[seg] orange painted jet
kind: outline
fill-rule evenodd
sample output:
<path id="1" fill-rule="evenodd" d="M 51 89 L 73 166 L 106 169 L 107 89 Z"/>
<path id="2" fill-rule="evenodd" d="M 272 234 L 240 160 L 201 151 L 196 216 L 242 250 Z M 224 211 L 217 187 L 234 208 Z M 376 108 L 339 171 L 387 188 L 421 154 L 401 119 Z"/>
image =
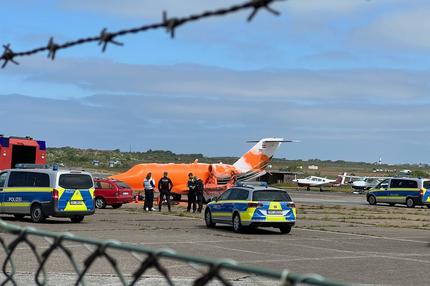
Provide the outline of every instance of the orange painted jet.
<path id="1" fill-rule="evenodd" d="M 188 173 L 192 173 L 202 179 L 205 184 L 205 189 L 206 195 L 212 196 L 226 189 L 236 183 L 236 181 L 249 181 L 265 174 L 265 169 L 277 148 L 284 142 L 295 142 L 290 140 L 285 140 L 282 138 L 266 138 L 258 141 L 247 141 L 257 143 L 257 144 L 232 165 L 224 164 L 220 163 L 216 164 L 198 163 L 197 160 L 193 163 L 187 164 L 167 163 L 169 164 L 145 163 L 136 165 L 124 173 L 112 176 L 112 178 L 123 181 L 130 185 L 134 190 L 139 191 L 143 189 L 143 182 L 147 173 L 151 172 L 153 177 L 156 182 L 163 176 L 163 172 L 167 171 L 173 184 L 172 195 L 174 199 L 180 199 L 180 196 L 188 193 L 187 180 L 188 182 Z"/>

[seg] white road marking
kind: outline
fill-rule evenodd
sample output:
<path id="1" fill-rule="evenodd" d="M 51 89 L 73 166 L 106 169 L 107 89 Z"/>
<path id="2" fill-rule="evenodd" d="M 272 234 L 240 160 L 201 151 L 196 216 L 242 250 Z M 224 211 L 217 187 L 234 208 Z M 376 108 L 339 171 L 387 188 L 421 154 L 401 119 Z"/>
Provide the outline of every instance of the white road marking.
<path id="1" fill-rule="evenodd" d="M 326 241 L 330 242 L 339 240 L 339 238 L 294 238 L 288 237 L 276 239 L 243 239 L 243 237 L 239 237 L 236 239 L 214 240 L 200 240 L 178 241 L 168 241 L 162 242 L 164 241 L 156 242 L 142 242 L 138 244 L 145 245 L 153 245 L 176 244 L 183 244 L 206 243 L 214 243 L 235 242 L 241 243 L 252 242 L 266 242 L 275 241 L 273 242 L 280 241 Z M 353 237 L 351 238 L 342 238 L 342 240 L 363 240 L 363 238 Z M 367 239 L 373 238 L 372 236 Z"/>
<path id="2" fill-rule="evenodd" d="M 270 254 L 263 252 L 257 252 L 249 250 L 240 249 L 234 248 L 224 247 L 216 245 L 206 245 L 204 246 L 215 248 L 222 249 L 230 251 L 234 251 L 239 252 L 248 253 L 260 255 L 273 255 L 280 256 L 284 257 L 289 255 L 286 254 Z"/>
<path id="3" fill-rule="evenodd" d="M 401 238 L 397 238 L 381 236 L 368 235 L 364 234 L 357 234 L 340 232 L 332 231 L 320 230 L 316 230 L 301 228 L 297 228 L 297 230 L 315 232 L 319 232 L 335 234 L 352 236 L 363 237 L 377 239 L 381 239 L 397 241 L 406 242 L 410 242 L 422 244 L 429 244 L 429 242 L 422 241 L 416 240 L 405 239 Z"/>

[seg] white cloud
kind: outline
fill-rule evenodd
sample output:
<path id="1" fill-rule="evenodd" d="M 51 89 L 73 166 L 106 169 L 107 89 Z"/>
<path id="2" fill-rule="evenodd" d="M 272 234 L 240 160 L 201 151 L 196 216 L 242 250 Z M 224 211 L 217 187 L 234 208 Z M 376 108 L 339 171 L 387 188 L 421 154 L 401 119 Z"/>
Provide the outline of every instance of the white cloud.
<path id="1" fill-rule="evenodd" d="M 124 0 L 120 1 L 110 0 L 99 0 L 87 1 L 83 0 L 67 1 L 63 0 L 56 3 L 60 8 L 71 11 L 81 11 L 130 18 L 148 18 L 159 19 L 161 16 L 161 11 L 167 10 L 177 16 L 187 15 L 190 13 L 198 13 L 208 9 L 215 9 L 223 7 L 228 7 L 245 2 L 244 0 L 240 1 L 222 0 L 215 1 L 207 0 L 189 0 L 185 1 L 167 0 L 150 1 L 148 0 Z M 341 1 L 337 0 L 289 0 L 289 1 L 273 3 L 273 7 L 282 10 L 286 10 L 290 13 L 304 16 L 314 14 L 326 14 L 355 13 L 366 9 L 370 9 L 376 5 L 394 4 L 401 3 L 401 0 L 380 0 L 376 1 L 356 0 Z"/>
<path id="2" fill-rule="evenodd" d="M 25 79 L 26 84 L 47 82 L 52 84 L 78 87 L 86 92 L 97 93 L 101 92 L 127 94 L 167 95 L 179 97 L 210 98 L 220 99 L 229 98 L 246 98 L 246 100 L 258 100 L 274 98 L 299 102 L 303 105 L 316 104 L 359 102 L 369 104 L 417 104 L 428 101 L 428 81 L 430 77 L 430 73 L 426 71 L 408 71 L 383 69 L 335 70 L 313 70 L 265 69 L 248 71 L 244 71 L 195 65 L 169 65 L 163 66 L 123 64 L 106 60 L 81 60 L 59 59 L 53 64 L 44 59 L 32 58 L 21 65 L 8 67 L 8 75 L 18 74 Z"/>
<path id="3" fill-rule="evenodd" d="M 430 16 L 430 3 L 391 13 L 385 13 L 370 23 L 368 27 L 355 32 L 355 43 L 361 42 L 368 47 L 375 45 L 385 49 L 396 48 L 411 49 L 428 51 L 430 48 L 430 23 L 428 20 Z"/>
<path id="4" fill-rule="evenodd" d="M 281 136 L 303 140 L 302 144 L 286 147 L 277 155 L 284 157 L 293 152 L 293 158 L 313 158 L 364 160 L 370 161 L 382 154 L 387 161 L 400 162 L 422 161 L 422 154 L 430 152 L 430 136 L 426 129 L 430 126 L 428 72 L 373 69 L 351 70 L 307 70 L 269 69 L 244 71 L 193 65 L 172 65 L 162 66 L 132 65 L 103 60 L 76 60 L 60 58 L 54 63 L 37 57 L 27 59 L 19 66 L 10 66 L 3 78 L 20 75 L 28 89 L 35 82 L 48 88 L 53 84 L 61 91 L 61 85 L 72 86 L 94 96 L 79 96 L 75 99 L 58 96 L 61 100 L 3 95 L 0 108 L 5 134 L 28 134 L 47 139 L 51 146 L 71 145 L 81 147 L 108 148 L 121 148 L 125 150 L 132 144 L 135 150 L 156 149 L 167 149 L 179 152 L 196 152 L 221 155 L 240 155 L 244 148 L 237 143 L 250 139 L 269 136 Z M 411 152 L 403 153 L 399 152 L 415 142 L 423 142 Z M 373 150 L 367 150 L 370 143 Z"/>
<path id="5" fill-rule="evenodd" d="M 290 0 L 286 5 L 291 12 L 299 14 L 331 13 L 346 13 L 357 12 L 357 10 L 367 9 L 376 1 L 354 0 L 343 1 L 335 0 L 323 0 L 325 1 L 317 0 Z M 384 2 L 388 2 L 384 0 L 382 1 L 378 1 L 379 3 Z"/>
<path id="6" fill-rule="evenodd" d="M 87 1 L 83 0 L 67 1 L 57 1 L 57 5 L 63 9 L 75 11 L 82 11 L 100 14 L 105 14 L 119 17 L 139 19 L 156 19 L 161 20 L 162 12 L 165 10 L 169 12 L 171 16 L 185 16 L 191 13 L 198 13 L 208 9 L 212 9 L 232 5 L 232 1 L 222 0 L 215 1 L 205 0 L 192 0 L 184 1 L 162 0 L 153 1 L 145 0 L 123 0 L 119 1 L 113 0 L 99 0 Z"/>

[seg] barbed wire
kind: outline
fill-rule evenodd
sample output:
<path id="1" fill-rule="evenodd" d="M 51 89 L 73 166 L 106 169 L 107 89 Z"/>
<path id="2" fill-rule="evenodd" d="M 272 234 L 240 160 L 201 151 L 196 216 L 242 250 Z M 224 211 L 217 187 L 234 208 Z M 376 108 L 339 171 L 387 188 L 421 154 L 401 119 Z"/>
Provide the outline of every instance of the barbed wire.
<path id="1" fill-rule="evenodd" d="M 47 45 L 21 52 L 14 52 L 9 44 L 3 45 L 4 51 L 0 58 L 0 62 L 3 60 L 2 69 L 10 62 L 17 65 L 20 65 L 16 60 L 17 57 L 31 56 L 43 52 L 48 52 L 47 58 L 55 60 L 58 51 L 93 42 L 98 42 L 98 46 L 102 46 L 102 52 L 106 51 L 108 44 L 112 44 L 123 47 L 123 43 L 117 41 L 116 38 L 124 35 L 140 33 L 158 29 L 165 29 L 173 39 L 177 28 L 188 23 L 195 22 L 207 18 L 221 16 L 236 13 L 243 10 L 252 10 L 250 14 L 247 18 L 248 22 L 252 21 L 259 11 L 263 9 L 277 16 L 281 13 L 273 9 L 270 5 L 276 2 L 287 0 L 251 0 L 241 4 L 234 5 L 227 8 L 222 8 L 203 12 L 199 14 L 193 14 L 183 18 L 168 17 L 166 10 L 162 14 L 162 22 L 154 23 L 132 28 L 120 30 L 115 32 L 108 32 L 107 28 L 103 29 L 98 36 L 77 39 L 59 44 L 55 42 L 53 37 L 50 38 Z"/>
<path id="2" fill-rule="evenodd" d="M 153 249 L 138 245 L 127 244 L 114 240 L 99 240 L 81 237 L 70 233 L 58 233 L 41 230 L 31 227 L 22 227 L 0 220 L 0 241 L 2 273 L 4 277 L 0 277 L 0 284 L 5 285 L 9 284 L 18 285 L 17 272 L 20 266 L 13 259 L 23 256 L 18 250 L 20 246 L 26 246 L 30 248 L 29 254 L 33 255 L 26 256 L 24 265 L 28 265 L 33 258 L 37 264 L 35 269 L 28 274 L 32 276 L 33 282 L 38 285 L 48 285 L 48 277 L 56 273 L 46 269 L 49 262 L 55 259 L 55 254 L 63 253 L 73 268 L 74 285 L 86 285 L 86 281 L 90 268 L 102 259 L 106 261 L 119 281 L 121 285 L 135 285 L 145 279 L 144 275 L 150 270 L 155 270 L 169 286 L 175 285 L 174 280 L 167 267 L 162 265 L 166 259 L 173 261 L 182 262 L 188 265 L 202 266 L 196 278 L 191 281 L 193 285 L 198 286 L 208 285 L 216 279 L 221 285 L 229 286 L 234 283 L 225 277 L 223 271 L 250 274 L 271 279 L 276 279 L 281 286 L 311 285 L 324 286 L 346 286 L 347 284 L 331 281 L 317 274 L 300 275 L 287 270 L 277 271 L 241 264 L 233 260 L 219 259 L 213 259 L 184 255 L 170 249 Z M 119 251 L 130 254 L 138 263 L 131 275 L 124 275 L 119 266 L 119 257 L 110 253 L 110 251 Z M 76 243 L 87 249 L 90 253 L 81 261 L 68 247 L 76 246 Z M 36 237 L 44 238 L 49 247 L 42 247 L 34 242 Z M 12 239 L 8 242 L 1 236 L 5 234 L 12 235 Z"/>

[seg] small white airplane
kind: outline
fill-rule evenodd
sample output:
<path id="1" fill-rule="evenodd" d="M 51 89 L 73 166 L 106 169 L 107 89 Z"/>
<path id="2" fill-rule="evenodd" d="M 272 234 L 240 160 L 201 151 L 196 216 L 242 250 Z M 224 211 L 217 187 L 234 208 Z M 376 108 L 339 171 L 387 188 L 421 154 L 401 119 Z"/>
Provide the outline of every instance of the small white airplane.
<path id="1" fill-rule="evenodd" d="M 400 175 L 411 175 L 412 173 L 412 171 L 408 169 L 403 169 L 405 170 L 401 170 L 399 171 Z"/>
<path id="2" fill-rule="evenodd" d="M 369 189 L 374 187 L 381 182 L 381 181 L 386 178 L 379 177 L 375 178 L 376 177 L 367 177 L 360 180 L 353 181 L 351 185 L 352 188 L 356 190 L 369 190 Z"/>
<path id="3" fill-rule="evenodd" d="M 338 175 L 344 179 L 348 178 L 350 183 L 351 187 L 359 192 L 364 192 L 362 191 L 368 190 L 374 187 L 379 184 L 383 180 L 389 178 L 387 177 L 377 177 L 357 176 L 349 176 L 345 174 L 343 175 Z"/>
<path id="4" fill-rule="evenodd" d="M 344 183 L 344 179 L 339 176 L 335 181 L 335 179 L 331 179 L 314 176 L 310 176 L 302 179 L 294 179 L 293 182 L 297 183 L 299 187 L 306 187 L 309 192 L 311 187 L 319 187 L 321 192 L 322 190 L 323 192 L 323 186 L 332 185 L 337 185 L 342 184 Z"/>

